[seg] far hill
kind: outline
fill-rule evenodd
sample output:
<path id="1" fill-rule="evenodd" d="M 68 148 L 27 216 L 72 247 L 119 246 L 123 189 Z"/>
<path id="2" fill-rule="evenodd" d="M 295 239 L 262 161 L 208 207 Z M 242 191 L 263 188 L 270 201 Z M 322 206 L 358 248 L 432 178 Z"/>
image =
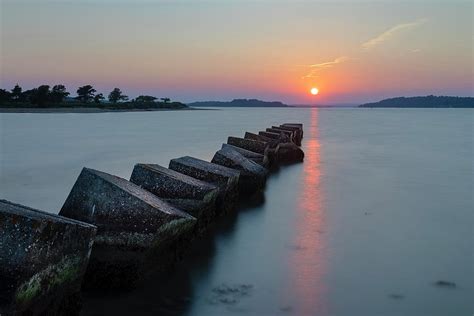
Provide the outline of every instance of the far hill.
<path id="1" fill-rule="evenodd" d="M 386 99 L 378 102 L 362 104 L 358 107 L 381 108 L 474 108 L 474 97 L 463 97 L 441 96 L 435 96 L 431 95 L 429 96 L 405 97 L 401 97 Z"/>
<path id="2" fill-rule="evenodd" d="M 288 105 L 278 101 L 263 101 L 255 99 L 235 99 L 229 102 L 221 101 L 207 101 L 195 102 L 187 104 L 188 106 L 195 107 L 288 107 Z"/>

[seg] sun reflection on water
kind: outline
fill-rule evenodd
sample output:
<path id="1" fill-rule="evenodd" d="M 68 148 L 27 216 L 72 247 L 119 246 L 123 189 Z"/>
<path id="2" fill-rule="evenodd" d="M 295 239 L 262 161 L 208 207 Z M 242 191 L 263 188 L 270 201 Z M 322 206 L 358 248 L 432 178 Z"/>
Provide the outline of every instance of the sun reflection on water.
<path id="1" fill-rule="evenodd" d="M 325 217 L 322 205 L 320 186 L 321 171 L 320 166 L 320 146 L 318 132 L 318 109 L 312 108 L 310 119 L 310 126 L 305 127 L 304 143 L 305 157 L 303 168 L 303 179 L 296 209 L 295 235 L 292 243 L 294 248 L 290 261 L 291 290 L 296 297 L 298 305 L 293 308 L 301 315 L 311 315 L 317 312 L 325 312 L 327 308 L 324 298 L 325 287 L 322 279 L 325 270 L 323 254 L 324 246 L 323 234 Z"/>

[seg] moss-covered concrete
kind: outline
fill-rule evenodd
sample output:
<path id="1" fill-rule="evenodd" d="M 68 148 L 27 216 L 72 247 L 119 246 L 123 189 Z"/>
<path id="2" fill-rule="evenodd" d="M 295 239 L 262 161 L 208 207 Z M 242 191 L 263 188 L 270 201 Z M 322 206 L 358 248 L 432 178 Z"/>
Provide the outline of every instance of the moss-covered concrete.
<path id="1" fill-rule="evenodd" d="M 98 230 L 91 256 L 91 262 L 88 268 L 85 281 L 86 288 L 92 288 L 125 287 L 134 286 L 145 273 L 145 266 L 161 266 L 160 258 L 155 256 L 152 262 L 146 262 L 152 257 L 149 253 L 155 251 L 156 242 L 164 238 L 162 233 L 164 229 L 173 235 L 183 233 L 179 237 L 183 239 L 192 238 L 187 229 L 179 230 L 177 224 L 174 231 L 168 231 L 169 223 L 181 223 L 176 221 L 181 219 L 190 225 L 195 225 L 196 219 L 189 214 L 171 205 L 150 192 L 127 180 L 96 170 L 84 168 L 78 178 L 60 212 L 64 216 L 84 221 L 98 226 Z M 170 251 L 175 252 L 180 245 L 170 241 Z"/>
<path id="2" fill-rule="evenodd" d="M 67 256 L 58 263 L 49 265 L 44 269 L 35 274 L 28 280 L 20 284 L 15 294 L 15 300 L 17 305 L 22 306 L 27 306 L 40 296 L 52 292 L 56 287 L 60 287 L 67 283 L 71 283 L 79 281 L 82 276 L 84 265 L 84 258 L 76 256 Z"/>
<path id="3" fill-rule="evenodd" d="M 0 199 L 0 313 L 11 314 L 35 311 L 35 313 L 53 313 L 54 304 L 60 304 L 62 298 L 75 295 L 79 292 L 81 282 L 88 262 L 93 240 L 96 232 L 95 226 L 37 210 Z"/>

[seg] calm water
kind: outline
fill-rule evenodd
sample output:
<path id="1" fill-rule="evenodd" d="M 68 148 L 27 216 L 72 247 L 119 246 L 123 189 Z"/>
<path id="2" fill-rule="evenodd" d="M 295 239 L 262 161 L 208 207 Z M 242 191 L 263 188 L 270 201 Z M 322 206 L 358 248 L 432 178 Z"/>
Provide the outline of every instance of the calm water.
<path id="1" fill-rule="evenodd" d="M 87 166 L 128 178 L 135 162 L 151 162 L 166 165 L 170 159 L 185 155 L 210 159 L 228 135 L 242 136 L 245 130 L 257 131 L 267 126 L 288 121 L 303 122 L 305 127 L 304 149 L 307 155 L 304 163 L 282 169 L 269 179 L 263 204 L 246 207 L 220 223 L 212 238 L 204 239 L 181 265 L 165 279 L 152 280 L 134 292 L 86 298 L 83 315 L 119 314 L 154 315 L 162 314 L 211 315 L 241 314 L 255 315 L 472 315 L 474 311 L 473 234 L 473 111 L 468 109 L 276 109 L 230 109 L 213 111 L 77 114 L 0 114 L 0 197 L 55 213 L 60 209 L 82 167 Z M 456 289 L 438 287 L 432 284 L 439 280 L 456 282 Z"/>

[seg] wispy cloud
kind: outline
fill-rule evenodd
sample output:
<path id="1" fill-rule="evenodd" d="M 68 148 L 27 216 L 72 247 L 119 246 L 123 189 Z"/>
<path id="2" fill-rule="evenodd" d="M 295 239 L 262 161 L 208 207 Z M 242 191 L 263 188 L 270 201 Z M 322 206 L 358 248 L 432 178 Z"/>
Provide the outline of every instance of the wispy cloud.
<path id="1" fill-rule="evenodd" d="M 347 56 L 341 56 L 332 61 L 321 63 L 308 65 L 310 66 L 308 67 L 320 69 L 325 68 L 329 68 L 346 61 L 349 59 Z"/>
<path id="2" fill-rule="evenodd" d="M 395 26 L 391 28 L 377 36 L 365 42 L 361 45 L 364 50 L 368 50 L 372 49 L 377 46 L 390 39 L 396 34 L 400 32 L 412 29 L 417 27 L 427 22 L 427 18 L 423 18 L 412 22 L 404 23 Z"/>
<path id="3" fill-rule="evenodd" d="M 302 78 L 310 78 L 315 77 L 317 72 L 324 69 L 331 68 L 348 60 L 349 60 L 349 57 L 345 56 L 341 56 L 331 61 L 321 63 L 306 65 L 305 66 L 309 68 L 309 72 Z"/>

